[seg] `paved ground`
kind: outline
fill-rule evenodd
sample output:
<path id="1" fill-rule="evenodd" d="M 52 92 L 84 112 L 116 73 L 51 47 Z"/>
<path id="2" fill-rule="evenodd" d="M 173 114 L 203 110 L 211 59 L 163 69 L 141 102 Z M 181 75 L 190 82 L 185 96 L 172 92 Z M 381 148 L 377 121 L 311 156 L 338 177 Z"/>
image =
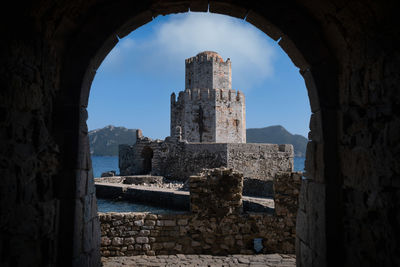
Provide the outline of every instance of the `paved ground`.
<path id="1" fill-rule="evenodd" d="M 295 255 L 279 254 L 257 255 L 238 255 L 222 256 L 200 255 L 187 255 L 177 254 L 179 255 L 147 256 L 117 257 L 103 258 L 102 257 L 103 267 L 129 266 L 204 266 L 217 267 L 227 266 L 248 266 L 259 267 L 263 266 L 278 267 L 296 267 L 296 262 Z"/>

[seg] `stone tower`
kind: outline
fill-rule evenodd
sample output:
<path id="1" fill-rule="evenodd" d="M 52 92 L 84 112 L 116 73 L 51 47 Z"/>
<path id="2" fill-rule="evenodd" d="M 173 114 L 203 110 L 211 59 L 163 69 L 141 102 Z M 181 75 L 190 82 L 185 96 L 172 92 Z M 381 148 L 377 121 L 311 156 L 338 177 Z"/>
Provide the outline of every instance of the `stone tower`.
<path id="1" fill-rule="evenodd" d="M 185 60 L 185 91 L 180 91 L 177 100 L 174 92 L 171 96 L 171 136 L 174 136 L 176 127 L 180 126 L 182 130 L 182 139 L 192 142 L 236 143 L 246 143 L 245 112 L 245 99 L 243 93 L 231 89 L 231 62 L 229 58 L 224 62 L 221 56 L 215 52 L 205 51 Z"/>

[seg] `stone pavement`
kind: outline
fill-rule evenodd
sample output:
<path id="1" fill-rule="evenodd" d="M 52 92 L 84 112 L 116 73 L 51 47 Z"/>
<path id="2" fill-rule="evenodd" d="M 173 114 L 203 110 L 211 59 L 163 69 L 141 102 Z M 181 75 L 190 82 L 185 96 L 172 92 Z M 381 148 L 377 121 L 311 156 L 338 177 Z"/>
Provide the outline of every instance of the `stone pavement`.
<path id="1" fill-rule="evenodd" d="M 211 256 L 213 255 L 188 255 L 179 254 L 175 255 L 170 255 L 148 256 L 144 255 L 125 257 L 116 257 L 102 258 L 103 267 L 132 266 L 185 266 L 207 266 L 211 267 L 234 266 L 246 266 L 259 267 L 263 266 L 278 267 L 296 267 L 296 260 L 295 255 L 287 254 L 269 254 L 247 255 Z"/>

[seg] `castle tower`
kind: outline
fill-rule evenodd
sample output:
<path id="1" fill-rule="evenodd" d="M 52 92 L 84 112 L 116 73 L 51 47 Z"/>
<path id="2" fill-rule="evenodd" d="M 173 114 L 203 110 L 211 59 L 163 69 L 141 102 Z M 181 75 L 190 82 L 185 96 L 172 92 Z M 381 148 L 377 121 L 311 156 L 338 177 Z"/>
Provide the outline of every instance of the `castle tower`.
<path id="1" fill-rule="evenodd" d="M 207 51 L 200 53 L 196 56 L 185 60 L 185 89 L 192 89 L 204 88 L 213 89 L 223 89 L 230 90 L 232 89 L 231 78 L 231 62 L 229 57 L 225 63 L 222 58 L 218 53 L 210 51 Z"/>
<path id="2" fill-rule="evenodd" d="M 246 143 L 245 112 L 245 99 L 243 93 L 231 89 L 231 62 L 229 58 L 224 62 L 222 58 L 218 53 L 210 51 L 205 51 L 185 60 L 185 91 L 180 91 L 177 100 L 174 92 L 171 96 L 171 137 L 175 134 L 177 125 L 182 128 L 182 139 L 191 142 L 238 143 Z"/>

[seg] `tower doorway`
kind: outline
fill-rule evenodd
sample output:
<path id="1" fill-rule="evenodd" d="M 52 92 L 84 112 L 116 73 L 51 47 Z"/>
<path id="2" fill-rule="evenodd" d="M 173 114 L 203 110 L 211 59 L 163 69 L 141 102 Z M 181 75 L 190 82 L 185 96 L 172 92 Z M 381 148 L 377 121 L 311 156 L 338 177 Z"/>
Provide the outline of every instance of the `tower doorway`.
<path id="1" fill-rule="evenodd" d="M 143 160 L 142 170 L 142 174 L 150 174 L 152 170 L 152 166 L 153 150 L 149 146 L 145 146 L 142 151 L 141 156 Z"/>

